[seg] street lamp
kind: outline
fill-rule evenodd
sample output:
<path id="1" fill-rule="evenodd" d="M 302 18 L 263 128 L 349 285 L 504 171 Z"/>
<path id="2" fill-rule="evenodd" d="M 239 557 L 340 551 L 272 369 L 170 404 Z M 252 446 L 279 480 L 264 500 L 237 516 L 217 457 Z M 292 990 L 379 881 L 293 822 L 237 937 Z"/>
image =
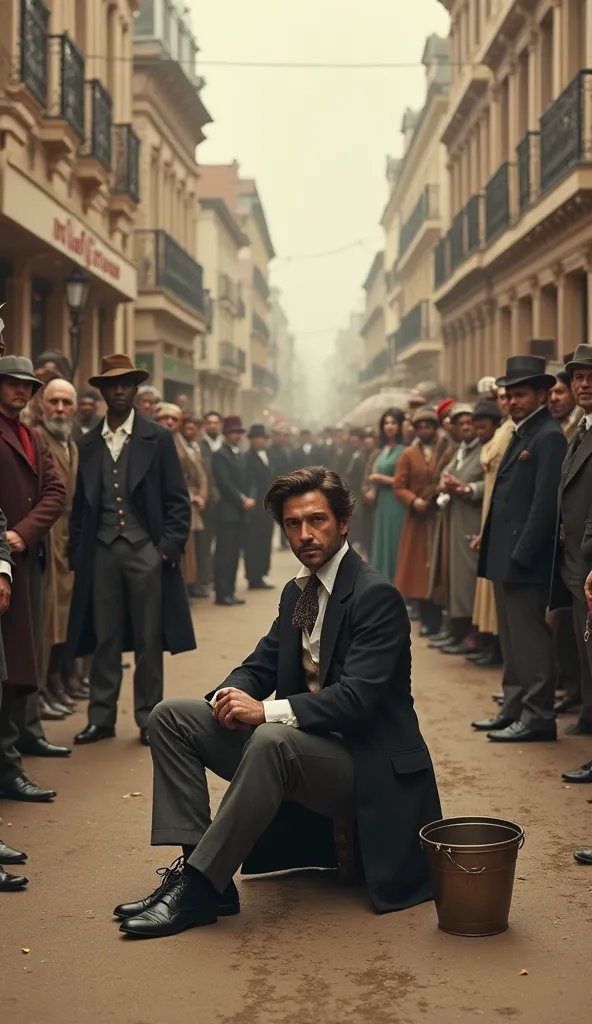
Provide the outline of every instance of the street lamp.
<path id="1" fill-rule="evenodd" d="M 69 328 L 72 371 L 74 376 L 77 370 L 80 354 L 80 346 L 83 318 L 83 311 L 88 296 L 89 280 L 80 269 L 76 268 L 65 281 L 66 294 L 70 316 L 70 324 Z"/>

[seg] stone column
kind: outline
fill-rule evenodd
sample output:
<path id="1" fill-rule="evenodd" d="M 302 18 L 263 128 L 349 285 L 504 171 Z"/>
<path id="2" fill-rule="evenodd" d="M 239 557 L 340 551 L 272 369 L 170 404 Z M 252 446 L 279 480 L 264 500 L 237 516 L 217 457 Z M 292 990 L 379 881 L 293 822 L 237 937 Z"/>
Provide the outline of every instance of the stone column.
<path id="1" fill-rule="evenodd" d="M 501 123 L 500 100 L 500 88 L 496 85 L 490 89 L 490 121 L 489 164 L 487 180 L 491 178 L 501 163 L 500 151 L 501 147 Z"/>
<path id="2" fill-rule="evenodd" d="M 532 32 L 529 42 L 528 85 L 528 131 L 537 131 L 539 127 L 539 119 L 541 112 L 541 69 L 542 65 L 540 47 L 541 34 L 537 31 Z"/>
<path id="3" fill-rule="evenodd" d="M 8 354 L 16 354 L 31 358 L 31 306 L 32 290 L 29 264 L 29 260 L 15 260 L 13 264 L 13 276 L 7 280 L 7 301 L 2 314 L 6 326 L 4 332 L 4 340 Z"/>
<path id="4" fill-rule="evenodd" d="M 588 341 L 583 336 L 583 320 L 582 297 L 579 278 L 572 274 L 563 274 L 558 281 L 557 296 L 558 300 L 557 311 L 558 328 L 557 333 L 557 352 L 559 356 L 564 353 L 571 352 L 583 341 Z"/>
<path id="5" fill-rule="evenodd" d="M 553 7 L 553 66 L 552 70 L 553 92 L 553 99 L 557 98 L 561 92 L 564 86 L 563 49 L 564 21 L 562 14 L 563 0 L 554 0 Z"/>

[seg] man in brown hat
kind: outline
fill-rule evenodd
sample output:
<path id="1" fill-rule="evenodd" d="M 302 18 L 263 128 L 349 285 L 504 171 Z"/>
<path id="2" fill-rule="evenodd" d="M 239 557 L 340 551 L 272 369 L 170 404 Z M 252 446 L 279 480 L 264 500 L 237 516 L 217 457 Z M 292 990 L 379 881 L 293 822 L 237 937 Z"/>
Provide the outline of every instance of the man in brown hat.
<path id="1" fill-rule="evenodd" d="M 89 725 L 74 738 L 76 744 L 88 744 L 114 736 L 122 673 L 121 652 L 135 650 L 134 698 L 135 716 L 142 742 L 147 744 L 147 717 L 163 696 L 163 649 L 175 653 L 195 648 L 195 637 L 179 563 L 189 536 L 191 517 L 189 496 L 171 431 L 143 417 L 134 407 L 138 386 L 149 374 L 134 367 L 128 356 L 115 353 L 102 359 L 100 375 L 90 379 L 89 384 L 99 389 L 107 408 L 106 418 L 79 440 L 79 467 L 70 523 L 69 557 L 75 580 L 68 630 L 68 651 L 73 657 L 94 654 L 90 680 Z"/>
<path id="2" fill-rule="evenodd" d="M 227 416 L 223 422 L 224 444 L 213 454 L 212 465 L 214 480 L 220 496 L 217 507 L 216 542 L 214 569 L 216 604 L 228 607 L 245 604 L 244 600 L 235 596 L 236 579 L 240 554 L 243 546 L 247 512 L 255 508 L 256 500 L 248 496 L 244 462 L 240 456 L 239 443 L 246 431 L 239 416 Z"/>

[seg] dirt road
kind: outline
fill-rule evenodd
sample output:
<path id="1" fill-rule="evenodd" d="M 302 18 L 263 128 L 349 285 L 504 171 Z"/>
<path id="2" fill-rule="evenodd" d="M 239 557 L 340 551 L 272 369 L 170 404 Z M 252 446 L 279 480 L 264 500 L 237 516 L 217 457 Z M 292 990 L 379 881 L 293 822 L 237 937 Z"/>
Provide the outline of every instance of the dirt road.
<path id="1" fill-rule="evenodd" d="M 589 1018 L 592 992 L 590 941 L 592 914 L 592 870 L 575 866 L 571 850 L 584 842 L 592 845 L 592 808 L 586 802 L 590 788 L 562 785 L 559 772 L 591 758 L 592 742 L 586 738 L 562 738 L 561 743 L 513 749 L 494 747 L 469 729 L 470 719 L 493 710 L 489 694 L 499 687 L 499 673 L 471 669 L 464 661 L 430 652 L 420 640 L 414 641 L 414 687 L 420 720 L 434 757 L 446 814 L 478 813 L 514 818 L 527 829 L 527 842 L 520 856 L 510 931 L 491 939 L 461 939 L 438 932 L 433 904 L 380 918 L 370 911 L 363 892 L 341 887 L 327 875 L 240 881 L 242 915 L 165 941 L 129 942 L 121 937 L 110 913 L 116 902 L 146 894 L 155 884 L 154 868 L 166 862 L 168 853 L 148 847 L 151 783 L 150 753 L 138 744 L 130 703 L 130 673 L 126 672 L 117 739 L 75 752 L 67 762 L 31 760 L 26 767 L 36 781 L 57 787 L 60 795 L 52 805 L 0 804 L 3 840 L 29 852 L 29 891 L 0 898 L 0 1015 L 5 1024 L 336 1024 L 434 1024 L 517 1021 L 521 1024 L 581 1024 Z M 245 608 L 220 609 L 202 601 L 195 612 L 200 651 L 167 662 L 167 695 L 202 695 L 245 655 L 272 620 L 278 591 L 252 594 Z M 47 729 L 53 740 L 67 743 L 83 722 L 83 712 Z M 291 555 L 276 555 L 274 575 L 278 587 L 292 573 Z"/>

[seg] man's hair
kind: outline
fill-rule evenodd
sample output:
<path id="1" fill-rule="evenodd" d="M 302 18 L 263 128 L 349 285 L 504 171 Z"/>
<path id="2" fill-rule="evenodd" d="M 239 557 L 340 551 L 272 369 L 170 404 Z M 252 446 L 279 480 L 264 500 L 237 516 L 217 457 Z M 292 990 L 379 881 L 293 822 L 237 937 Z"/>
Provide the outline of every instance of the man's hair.
<path id="1" fill-rule="evenodd" d="M 100 394 L 95 391 L 87 390 L 78 395 L 79 401 L 84 399 L 91 400 L 97 403 L 99 402 L 101 398 Z"/>
<path id="2" fill-rule="evenodd" d="M 156 402 L 161 402 L 163 399 L 162 393 L 153 385 L 149 384 L 145 384 L 140 386 L 137 390 L 137 398 L 141 398 L 145 395 L 150 395 L 155 398 Z"/>
<path id="3" fill-rule="evenodd" d="M 270 488 L 264 500 L 265 509 L 279 525 L 283 527 L 283 508 L 286 500 L 318 490 L 325 496 L 336 519 L 341 522 L 350 520 L 356 504 L 353 493 L 337 473 L 322 466 L 316 466 L 293 471 L 277 478 Z"/>
<path id="4" fill-rule="evenodd" d="M 222 414 L 215 410 L 210 410 L 204 414 L 204 420 L 210 417 L 214 416 L 221 420 L 223 419 Z"/>
<path id="5" fill-rule="evenodd" d="M 354 428 L 350 429 L 349 433 L 350 437 L 355 437 L 361 440 L 365 437 L 365 433 L 363 429 L 354 427 Z"/>

